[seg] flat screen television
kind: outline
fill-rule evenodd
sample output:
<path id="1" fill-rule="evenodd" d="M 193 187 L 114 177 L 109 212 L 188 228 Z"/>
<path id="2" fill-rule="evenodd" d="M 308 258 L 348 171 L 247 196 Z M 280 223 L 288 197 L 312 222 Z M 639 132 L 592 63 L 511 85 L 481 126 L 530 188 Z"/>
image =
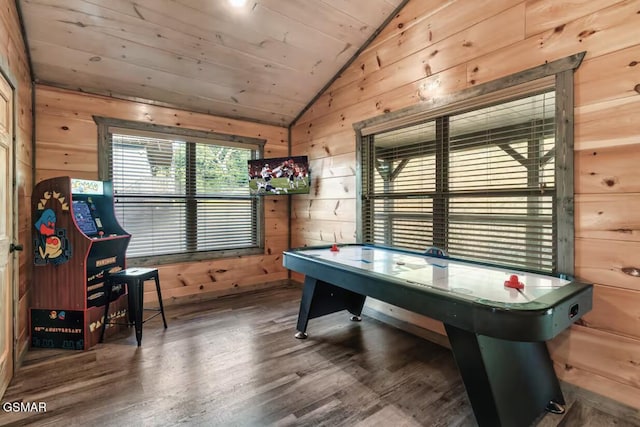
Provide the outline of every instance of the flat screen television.
<path id="1" fill-rule="evenodd" d="M 289 157 L 254 159 L 248 161 L 249 186 L 251 195 L 273 195 L 306 194 L 310 193 L 310 176 L 309 165 L 307 156 L 289 156 Z"/>

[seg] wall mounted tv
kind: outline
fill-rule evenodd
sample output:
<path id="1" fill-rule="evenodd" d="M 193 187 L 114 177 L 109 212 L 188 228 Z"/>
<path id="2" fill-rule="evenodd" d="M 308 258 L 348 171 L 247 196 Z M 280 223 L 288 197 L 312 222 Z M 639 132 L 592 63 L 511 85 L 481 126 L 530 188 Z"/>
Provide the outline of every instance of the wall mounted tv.
<path id="1" fill-rule="evenodd" d="M 248 161 L 249 186 L 251 195 L 276 195 L 299 194 L 306 194 L 310 192 L 310 177 L 308 160 L 307 156 L 292 156 L 288 157 L 255 159 Z"/>

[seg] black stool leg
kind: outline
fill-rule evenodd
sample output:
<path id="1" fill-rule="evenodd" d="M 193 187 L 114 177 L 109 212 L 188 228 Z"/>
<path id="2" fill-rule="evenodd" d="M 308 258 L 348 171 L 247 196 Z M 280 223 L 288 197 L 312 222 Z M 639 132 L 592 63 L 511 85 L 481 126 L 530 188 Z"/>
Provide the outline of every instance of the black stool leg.
<path id="1" fill-rule="evenodd" d="M 126 280 L 127 291 L 128 307 L 127 314 L 127 318 L 129 326 L 135 325 L 135 309 L 136 305 L 135 298 L 135 291 L 136 293 L 135 285 L 132 284 L 132 280 Z"/>
<path id="2" fill-rule="evenodd" d="M 135 311 L 134 316 L 135 327 L 137 343 L 138 347 L 142 346 L 141 345 L 142 334 L 143 316 L 143 304 L 144 282 L 140 280 L 135 280 L 133 281 L 135 289 L 132 290 L 134 295 L 134 303 L 133 307 Z"/>
<path id="3" fill-rule="evenodd" d="M 105 306 L 103 323 L 100 337 L 99 342 L 102 343 L 104 339 L 105 332 L 108 322 L 108 311 L 111 297 L 112 283 L 107 279 L 104 286 L 105 290 L 105 295 L 106 299 Z"/>
<path id="4" fill-rule="evenodd" d="M 155 280 L 156 287 L 159 304 L 160 310 L 162 317 L 165 329 L 167 328 L 167 324 L 164 311 L 162 299 L 161 290 L 159 282 L 159 277 L 157 273 L 154 278 Z"/>

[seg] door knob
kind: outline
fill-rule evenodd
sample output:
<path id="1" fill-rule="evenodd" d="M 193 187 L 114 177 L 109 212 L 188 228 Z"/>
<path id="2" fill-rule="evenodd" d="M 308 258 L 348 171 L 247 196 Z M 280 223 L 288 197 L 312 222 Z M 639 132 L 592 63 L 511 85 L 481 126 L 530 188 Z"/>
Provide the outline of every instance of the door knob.
<path id="1" fill-rule="evenodd" d="M 23 251 L 24 248 L 22 244 L 17 244 L 11 243 L 10 246 L 9 250 L 10 252 L 19 251 Z"/>

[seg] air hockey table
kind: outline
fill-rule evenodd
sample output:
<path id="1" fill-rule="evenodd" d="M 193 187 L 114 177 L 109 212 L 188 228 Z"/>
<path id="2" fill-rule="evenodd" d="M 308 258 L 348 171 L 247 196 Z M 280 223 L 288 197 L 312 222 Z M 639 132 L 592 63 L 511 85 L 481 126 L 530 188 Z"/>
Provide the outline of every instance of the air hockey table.
<path id="1" fill-rule="evenodd" d="M 283 253 L 283 264 L 285 268 L 304 274 L 305 278 L 298 318 L 296 338 L 307 338 L 308 320 L 346 309 L 352 314 L 352 320 L 360 320 L 366 296 L 442 321 L 477 421 L 480 426 L 528 426 L 537 421 L 546 411 L 562 413 L 565 402 L 545 342 L 553 338 L 591 310 L 593 285 L 545 274 L 509 269 L 487 264 L 374 245 L 349 244 L 291 249 Z"/>

